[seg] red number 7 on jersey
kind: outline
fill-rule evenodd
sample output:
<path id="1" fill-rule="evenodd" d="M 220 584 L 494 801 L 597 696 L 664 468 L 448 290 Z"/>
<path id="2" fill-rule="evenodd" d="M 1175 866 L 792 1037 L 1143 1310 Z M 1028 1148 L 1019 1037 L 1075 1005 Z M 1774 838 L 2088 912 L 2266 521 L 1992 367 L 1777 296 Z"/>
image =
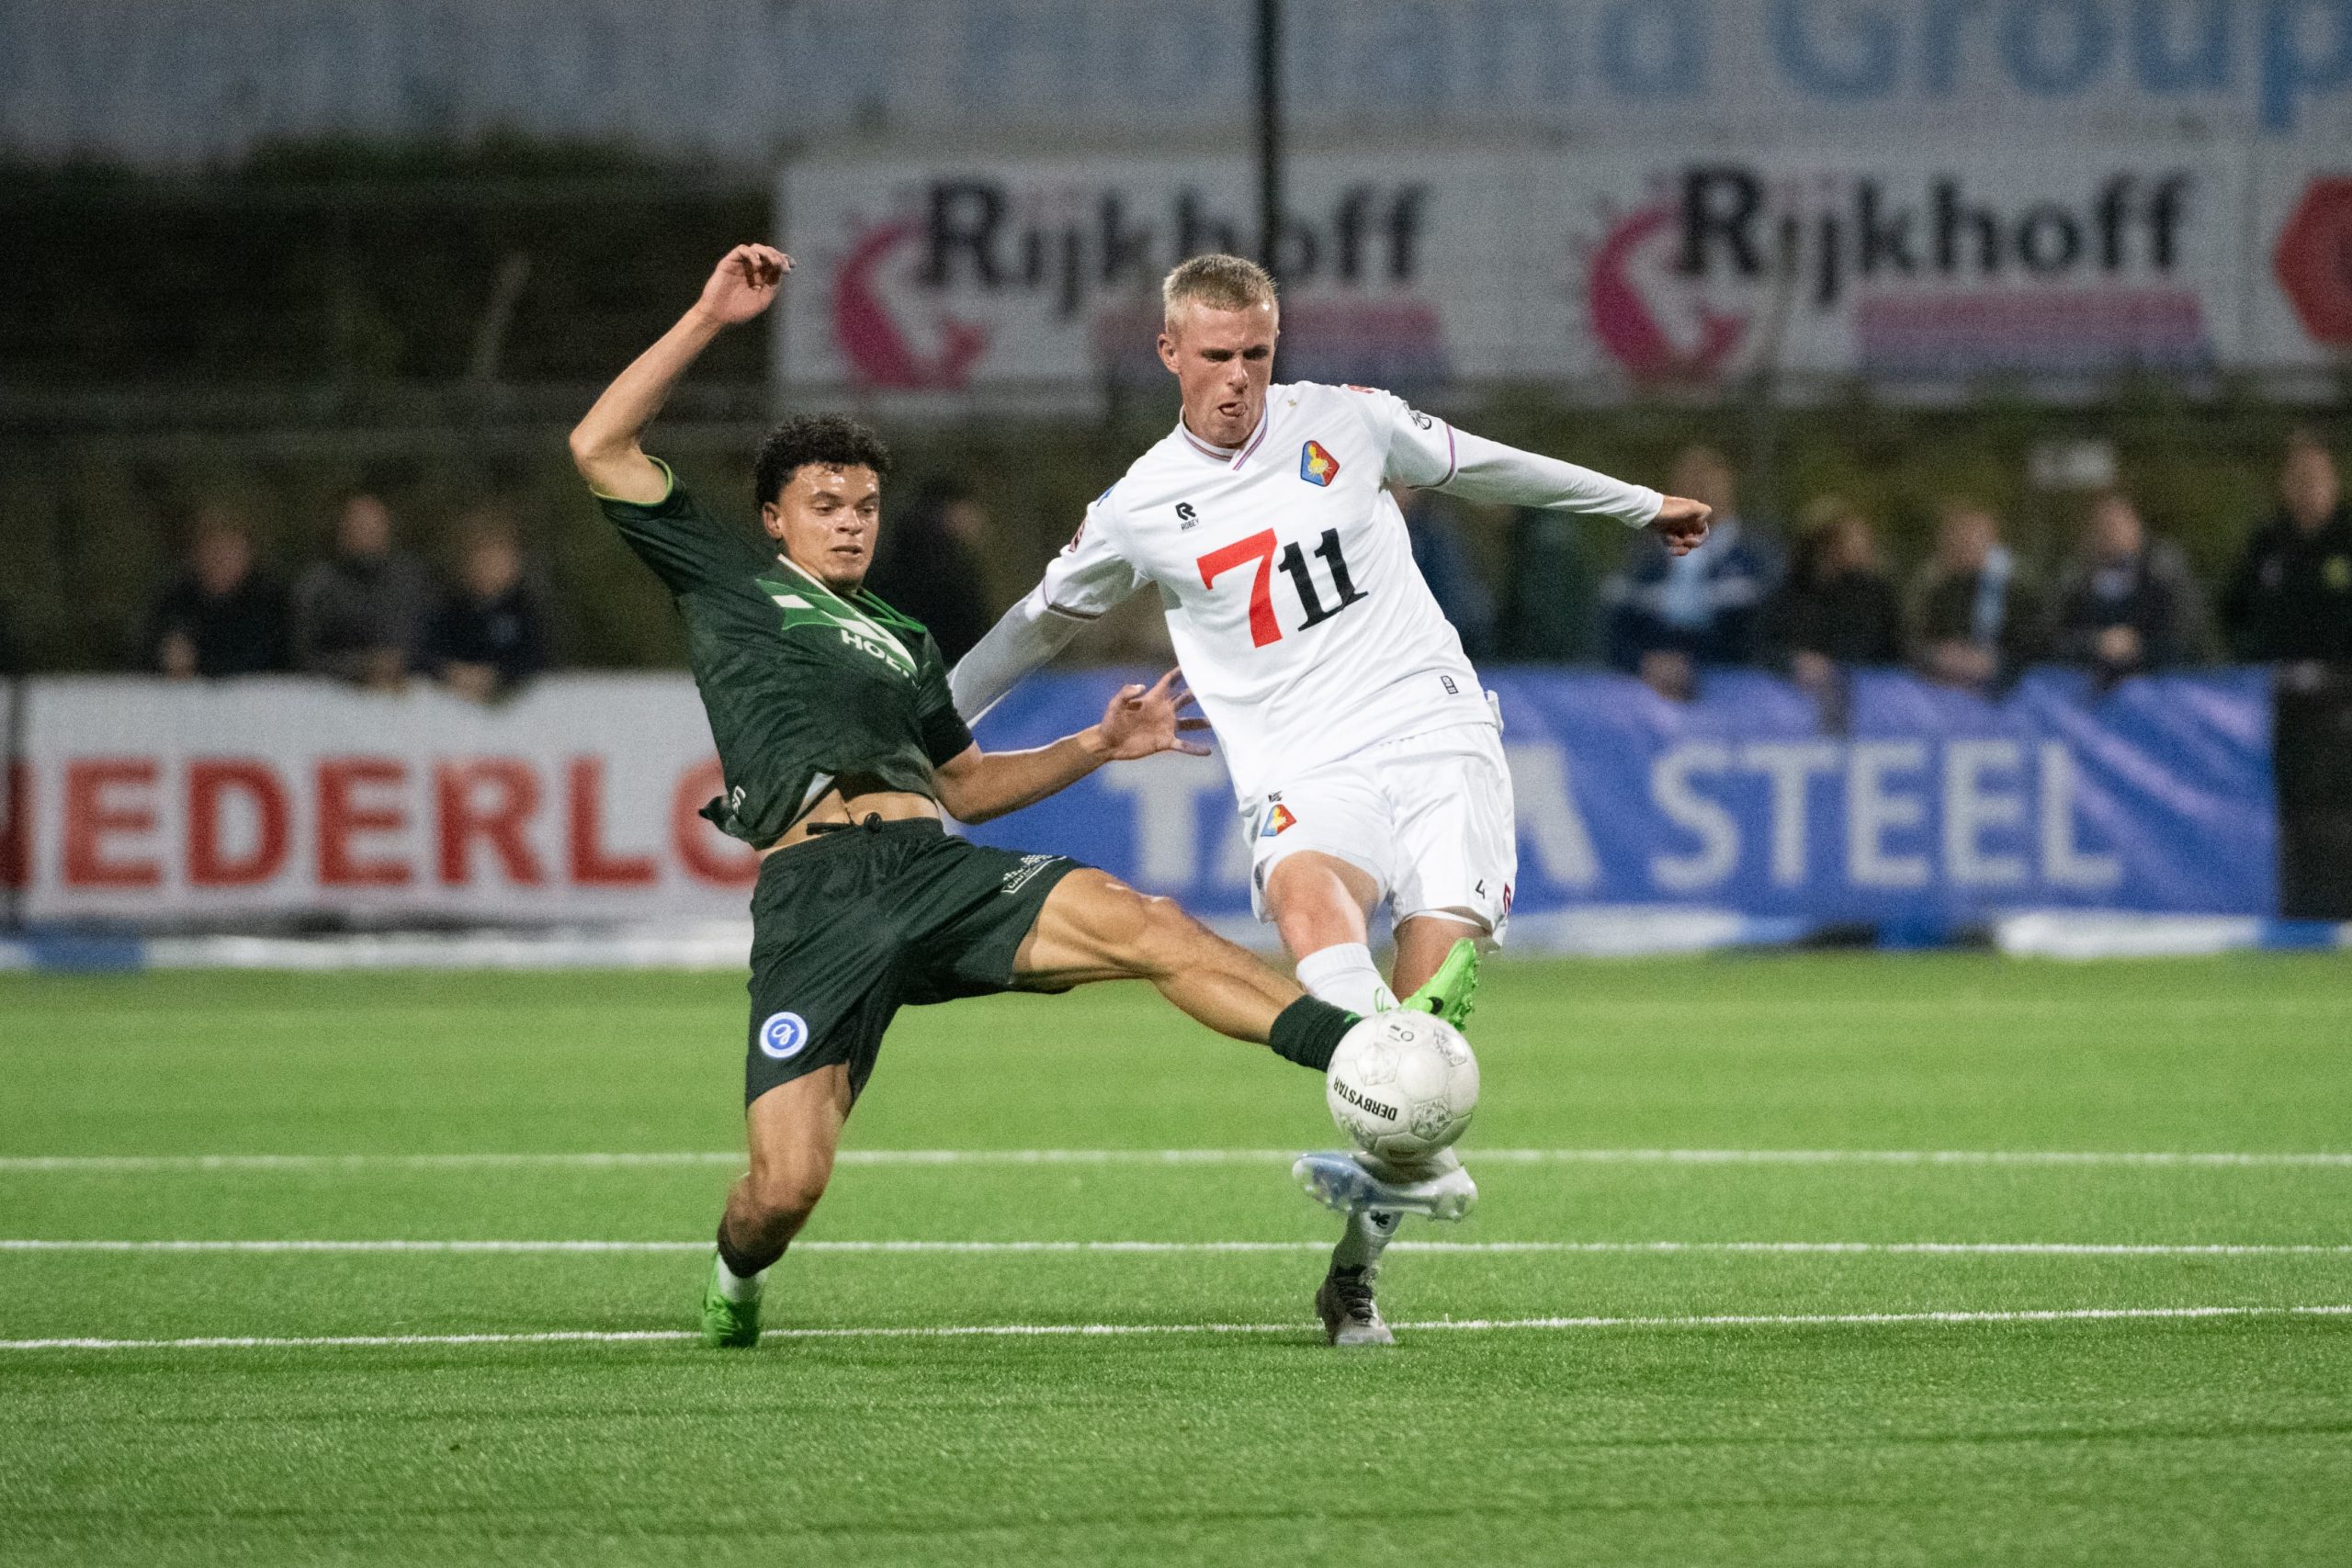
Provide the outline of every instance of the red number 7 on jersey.
<path id="1" fill-rule="evenodd" d="M 1197 558 L 1204 588 L 1213 588 L 1218 576 L 1254 558 L 1258 565 L 1251 586 L 1250 622 L 1254 646 L 1262 647 L 1281 639 L 1283 632 L 1275 615 L 1270 590 L 1271 572 L 1277 544 L 1275 533 L 1271 528 L 1237 541 Z"/>

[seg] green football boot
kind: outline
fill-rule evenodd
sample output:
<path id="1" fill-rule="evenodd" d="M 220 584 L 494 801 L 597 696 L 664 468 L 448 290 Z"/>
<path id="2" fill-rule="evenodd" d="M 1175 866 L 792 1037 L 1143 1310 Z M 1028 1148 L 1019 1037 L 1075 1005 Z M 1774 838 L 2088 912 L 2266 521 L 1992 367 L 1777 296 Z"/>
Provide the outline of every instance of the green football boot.
<path id="1" fill-rule="evenodd" d="M 714 1255 L 702 1305 L 702 1325 L 706 1341 L 715 1348 L 737 1348 L 755 1346 L 760 1338 L 760 1306 L 757 1299 L 740 1303 L 729 1300 L 719 1290 L 718 1258 Z"/>
<path id="2" fill-rule="evenodd" d="M 1473 1012 L 1478 980 L 1479 955 L 1476 942 L 1469 938 L 1456 941 L 1440 968 L 1425 984 L 1398 1005 L 1404 1009 L 1433 1014 L 1458 1030 L 1464 1029 Z"/>

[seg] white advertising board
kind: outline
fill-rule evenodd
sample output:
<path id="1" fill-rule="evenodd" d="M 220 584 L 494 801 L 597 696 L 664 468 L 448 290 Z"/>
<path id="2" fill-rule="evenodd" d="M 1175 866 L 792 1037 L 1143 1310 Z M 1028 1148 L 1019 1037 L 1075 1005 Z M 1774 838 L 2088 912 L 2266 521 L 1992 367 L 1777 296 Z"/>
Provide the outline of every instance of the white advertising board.
<path id="1" fill-rule="evenodd" d="M 143 922 L 329 912 L 365 917 L 435 917 L 505 923 L 741 917 L 756 868 L 752 855 L 695 814 L 718 790 L 717 760 L 691 679 L 668 675 L 549 676 L 510 704 L 487 709 L 422 685 L 401 696 L 373 694 L 288 677 L 198 684 L 121 678 L 51 678 L 30 682 L 12 839 L 27 866 L 24 914 L 32 920 L 109 919 Z"/>
<path id="2" fill-rule="evenodd" d="M 502 5 L 330 0 L 138 0 L 137 5 L 0 0 L 0 146 L 33 159 L 85 155 L 187 168 L 231 161 L 258 143 L 334 135 L 462 140 L 492 131 L 628 143 L 665 154 L 761 167 L 778 146 L 884 132 L 1001 150 L 1015 136 L 1136 148 L 1174 136 L 1242 144 L 1251 111 L 1251 0 L 518 0 Z M 1351 135 L 1402 150 L 1430 137 L 1538 134 L 1618 147 L 1928 144 L 1991 132 L 2053 149 L 2087 136 L 2341 148 L 2352 140 L 2352 0 L 1283 0 L 1284 87 L 1290 122 L 1306 136 Z"/>
<path id="3" fill-rule="evenodd" d="M 853 387 L 882 392 L 955 392 L 991 387 L 1157 385 L 1165 376 L 1154 355 L 1162 276 L 1182 259 L 1203 251 L 1257 251 L 1251 177 L 1239 159 L 1056 157 L 998 162 L 812 161 L 786 177 L 784 239 L 799 269 L 787 290 L 781 369 L 786 387 Z M 1294 378 L 1429 387 L 1525 363 L 1522 310 L 1544 270 L 1531 252 L 1523 157 L 1311 155 L 1292 171 L 1281 260 L 1285 279 L 1283 373 Z"/>
<path id="4" fill-rule="evenodd" d="M 1815 381 L 1862 378 L 1894 392 L 1946 395 L 2008 377 L 2063 392 L 2136 370 L 2194 381 L 2219 371 L 2323 369 L 2352 349 L 2352 282 L 2333 261 L 2352 227 L 2352 182 L 2296 162 L 2162 143 L 2040 149 L 2020 143 L 1891 150 L 1580 152 L 1546 147 L 1427 151 L 1398 157 L 1303 151 L 1287 177 L 1282 377 L 1425 389 L 1458 384 L 1549 383 L 1603 396 L 1645 385 L 1724 386 L 1762 370 Z M 1241 160 L 1071 157 L 982 160 L 910 157 L 806 161 L 784 176 L 785 242 L 799 264 L 777 342 L 779 383 L 795 398 L 978 395 L 1051 387 L 1079 400 L 1165 380 L 1153 355 L 1159 276 L 1184 256 L 1213 249 L 1258 250 L 1248 170 Z"/>

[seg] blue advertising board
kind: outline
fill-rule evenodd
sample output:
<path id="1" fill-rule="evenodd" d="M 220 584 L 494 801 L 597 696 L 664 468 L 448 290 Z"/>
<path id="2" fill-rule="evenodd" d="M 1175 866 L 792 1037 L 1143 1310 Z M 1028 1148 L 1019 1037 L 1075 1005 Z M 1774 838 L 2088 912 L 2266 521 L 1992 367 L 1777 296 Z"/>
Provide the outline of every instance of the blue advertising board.
<path id="1" fill-rule="evenodd" d="M 1888 671 L 1857 674 L 1840 731 L 1829 733 L 1813 699 L 1777 677 L 1741 670 L 1711 672 L 1697 701 L 1673 704 L 1628 678 L 1600 673 L 1500 669 L 1487 677 L 1501 701 L 1519 818 L 1518 915 L 1609 906 L 1702 909 L 1808 921 L 1946 927 L 2021 909 L 2090 909 L 2268 916 L 2277 908 L 2277 847 L 2267 677 L 2257 670 L 2137 679 L 2103 692 L 2076 671 L 2036 671 L 1995 702 Z M 1069 852 L 1209 916 L 1247 914 L 1249 847 L 1224 769 L 1213 761 L 1170 756 L 1106 768 L 1059 796 L 974 831 L 982 840 Z M 1136 672 L 1091 671 L 1039 678 L 1016 690 L 979 728 L 991 749 L 1039 744 L 1094 721 L 1113 688 Z"/>

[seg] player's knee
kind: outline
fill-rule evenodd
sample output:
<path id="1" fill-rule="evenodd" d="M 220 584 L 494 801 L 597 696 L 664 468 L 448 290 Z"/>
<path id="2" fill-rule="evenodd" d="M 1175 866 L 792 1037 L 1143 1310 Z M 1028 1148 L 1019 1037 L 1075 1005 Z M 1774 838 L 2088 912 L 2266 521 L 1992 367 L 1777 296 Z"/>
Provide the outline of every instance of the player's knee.
<path id="1" fill-rule="evenodd" d="M 822 1167 L 808 1164 L 786 1164 L 753 1169 L 747 1194 L 763 1226 L 783 1225 L 797 1229 L 821 1200 L 828 1186 L 830 1170 Z"/>
<path id="2" fill-rule="evenodd" d="M 1172 898 L 1138 895 L 1139 906 L 1128 934 L 1124 957 L 1141 973 L 1157 973 L 1176 969 L 1191 963 L 1195 950 L 1210 934 Z"/>

